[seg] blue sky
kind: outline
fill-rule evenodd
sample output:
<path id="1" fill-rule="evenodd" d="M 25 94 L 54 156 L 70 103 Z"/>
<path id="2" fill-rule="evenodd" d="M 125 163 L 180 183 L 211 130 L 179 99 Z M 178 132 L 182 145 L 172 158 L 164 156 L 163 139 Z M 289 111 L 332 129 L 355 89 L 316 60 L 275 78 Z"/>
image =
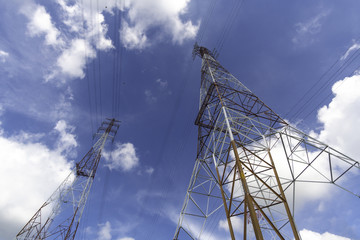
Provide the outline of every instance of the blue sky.
<path id="1" fill-rule="evenodd" d="M 113 146 L 107 144 L 87 205 L 77 239 L 133 240 L 146 239 L 172 239 L 196 155 L 197 129 L 193 124 L 198 110 L 200 78 L 200 60 L 190 56 L 195 41 L 210 49 L 217 49 L 220 63 L 280 115 L 306 132 L 310 133 L 355 159 L 359 156 L 360 83 L 358 54 L 360 48 L 359 1 L 246 1 L 238 2 L 234 0 L 220 1 L 180 0 L 174 1 L 148 0 L 99 0 L 1 1 L 0 16 L 0 162 L 0 240 L 11 239 L 64 179 L 75 162 L 83 156 L 93 144 L 92 135 L 105 117 L 115 117 L 122 122 Z M 303 207 L 298 210 L 297 223 L 305 239 L 360 239 L 358 199 L 334 188 L 324 192 L 304 191 Z M 360 179 L 356 173 L 346 179 L 351 182 Z M 219 220 L 216 231 L 223 231 Z"/>

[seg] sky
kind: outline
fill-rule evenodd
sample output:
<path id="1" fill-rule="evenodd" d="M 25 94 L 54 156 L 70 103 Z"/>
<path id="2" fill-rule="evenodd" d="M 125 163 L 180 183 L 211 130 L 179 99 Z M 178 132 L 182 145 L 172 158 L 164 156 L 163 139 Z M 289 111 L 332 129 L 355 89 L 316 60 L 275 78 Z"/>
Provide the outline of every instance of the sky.
<path id="1" fill-rule="evenodd" d="M 294 125 L 354 159 L 359 161 L 360 121 L 360 58 L 359 2 L 355 0 L 343 1 L 294 1 L 178 0 L 174 1 L 156 0 L 37 0 L 0 0 L 0 191 L 0 240 L 12 239 L 70 172 L 75 162 L 80 160 L 94 143 L 92 136 L 106 117 L 120 119 L 121 125 L 113 144 L 107 143 L 81 222 L 76 239 L 111 240 L 172 239 L 190 178 L 196 155 L 197 127 L 193 124 L 198 111 L 200 79 L 200 59 L 193 60 L 191 52 L 195 42 L 217 52 L 219 62 L 278 114 Z M 317 188 L 308 187 L 295 218 L 303 240 L 337 240 L 360 239 L 359 199 L 337 188 L 327 188 L 323 191 L 311 191 Z M 360 177 L 356 172 L 347 176 L 346 181 L 354 184 Z M 226 235 L 224 219 L 220 219 L 216 231 Z"/>

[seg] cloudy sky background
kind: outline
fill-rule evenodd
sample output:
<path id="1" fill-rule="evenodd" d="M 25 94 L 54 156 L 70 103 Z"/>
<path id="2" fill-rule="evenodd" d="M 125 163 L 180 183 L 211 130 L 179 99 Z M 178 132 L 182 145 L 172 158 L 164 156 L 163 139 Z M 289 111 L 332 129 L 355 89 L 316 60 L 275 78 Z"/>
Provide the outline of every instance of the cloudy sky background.
<path id="1" fill-rule="evenodd" d="M 172 239 L 196 155 L 197 130 L 193 123 L 197 113 L 200 81 L 200 60 L 190 58 L 194 41 L 219 52 L 219 62 L 276 112 L 300 128 L 357 160 L 360 153 L 358 145 L 360 138 L 360 80 L 359 71 L 360 35 L 358 10 L 360 3 L 354 0 L 345 2 L 327 1 L 280 1 L 274 2 L 180 0 L 174 1 L 148 0 L 97 0 L 9 1 L 1 0 L 0 17 L 0 143 L 0 240 L 12 239 L 20 229 L 65 178 L 72 167 L 93 145 L 92 135 L 105 117 L 115 117 L 122 121 L 115 143 L 107 145 L 87 205 L 77 239 L 133 240 L 144 239 Z M 327 191 L 313 191 L 305 197 L 297 216 L 297 224 L 304 239 L 360 239 L 359 200 L 335 188 L 325 188 Z M 225 234 L 224 219 L 219 219 L 216 233 Z M 355 182 L 360 178 L 356 173 L 348 177 L 348 181 Z"/>

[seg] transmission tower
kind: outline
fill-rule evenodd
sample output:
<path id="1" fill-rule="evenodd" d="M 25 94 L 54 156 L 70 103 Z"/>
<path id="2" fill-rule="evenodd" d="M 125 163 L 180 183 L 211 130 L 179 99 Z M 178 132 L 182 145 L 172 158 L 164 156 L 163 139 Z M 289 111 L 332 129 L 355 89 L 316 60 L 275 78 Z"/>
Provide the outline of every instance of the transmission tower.
<path id="1" fill-rule="evenodd" d="M 193 55 L 202 57 L 199 112 L 194 123 L 198 126 L 198 138 L 197 157 L 174 237 L 174 239 L 224 239 L 229 237 L 233 239 L 301 239 L 294 219 L 295 201 L 296 195 L 295 186 L 301 183 L 328 183 L 336 185 L 359 197 L 359 196 L 339 184 L 339 180 L 344 174 L 354 170 L 358 171 L 360 167 L 358 162 L 298 130 L 282 119 L 220 64 L 215 58 L 212 52 L 195 44 Z M 223 236 L 213 236 L 219 225 L 219 220 L 228 230 L 229 235 Z"/>
<path id="2" fill-rule="evenodd" d="M 78 162 L 73 170 L 44 204 L 40 208 L 16 236 L 16 240 L 38 240 L 53 239 L 70 240 L 74 239 L 79 225 L 80 221 L 95 175 L 101 157 L 101 153 L 108 138 L 113 141 L 119 127 L 119 121 L 114 119 L 106 119 L 101 125 L 96 134 L 98 140 L 84 157 Z"/>

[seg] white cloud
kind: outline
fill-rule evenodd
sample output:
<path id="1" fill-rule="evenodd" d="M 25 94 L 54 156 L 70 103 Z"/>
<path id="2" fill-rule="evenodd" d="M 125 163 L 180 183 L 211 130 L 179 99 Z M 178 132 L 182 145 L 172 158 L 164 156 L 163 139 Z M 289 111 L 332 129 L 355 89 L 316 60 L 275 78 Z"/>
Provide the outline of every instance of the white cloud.
<path id="1" fill-rule="evenodd" d="M 5 63 L 7 58 L 8 58 L 9 54 L 10 53 L 0 50 L 0 61 L 3 63 Z"/>
<path id="2" fill-rule="evenodd" d="M 159 79 L 156 80 L 156 83 L 160 85 L 159 86 L 163 89 L 167 88 L 168 84 L 167 80 L 163 80 L 159 78 Z"/>
<path id="3" fill-rule="evenodd" d="M 41 139 L 46 135 L 42 133 L 29 133 L 22 130 L 20 132 L 11 136 L 10 139 L 14 141 L 19 142 L 26 143 L 37 142 L 41 141 Z"/>
<path id="4" fill-rule="evenodd" d="M 236 217 L 231 217 L 231 221 L 234 232 L 241 234 L 243 234 L 244 226 L 244 221 L 242 217 L 240 217 L 234 216 Z M 229 231 L 229 227 L 228 224 L 227 219 L 224 219 L 219 221 L 219 228 L 225 231 Z"/>
<path id="5" fill-rule="evenodd" d="M 92 46 L 84 39 L 73 39 L 70 45 L 67 49 L 62 52 L 57 61 L 57 65 L 61 71 L 60 72 L 72 78 L 85 78 L 84 68 L 86 67 L 86 63 L 87 59 L 96 58 L 96 53 Z M 49 76 L 48 80 L 52 78 L 58 74 L 56 70 L 51 76 Z"/>
<path id="6" fill-rule="evenodd" d="M 51 119 L 55 120 L 62 119 L 67 119 L 72 118 L 72 117 L 74 114 L 74 112 L 72 108 L 72 102 L 74 99 L 70 88 L 68 88 L 65 93 L 61 93 L 57 102 L 53 104 L 53 106 L 49 113 L 51 117 Z"/>
<path id="7" fill-rule="evenodd" d="M 305 229 L 304 229 L 299 232 L 301 236 L 302 240 L 350 240 L 352 239 L 348 238 L 340 236 L 326 232 L 322 234 Z"/>
<path id="8" fill-rule="evenodd" d="M 149 174 L 147 175 L 152 175 L 154 171 L 154 169 L 155 168 L 149 167 L 145 169 L 145 173 Z"/>
<path id="9" fill-rule="evenodd" d="M 29 1 L 22 6 L 21 11 L 29 20 L 27 26 L 30 37 L 41 36 L 45 36 L 45 45 L 57 46 L 52 52 L 57 60 L 47 64 L 49 73 L 44 76 L 46 80 L 51 80 L 60 77 L 62 83 L 69 79 L 78 78 L 83 78 L 86 65 L 86 61 L 90 60 L 96 57 L 96 49 L 105 51 L 114 48 L 111 40 L 106 36 L 108 29 L 104 16 L 101 9 L 105 9 L 105 1 L 99 1 L 99 8 L 96 8 L 95 4 L 90 1 L 76 1 L 71 4 L 63 0 L 56 0 L 60 7 L 58 18 L 58 25 L 63 24 L 61 29 L 57 29 L 52 21 L 51 15 L 46 10 L 44 6 L 36 4 L 31 1 Z M 108 3 L 111 8 L 115 6 L 115 3 Z"/>
<path id="10" fill-rule="evenodd" d="M 108 221 L 104 224 L 102 224 L 100 225 L 100 229 L 97 235 L 98 235 L 97 239 L 100 240 L 110 240 L 112 239 L 111 230 L 111 225 L 109 221 Z"/>
<path id="11" fill-rule="evenodd" d="M 292 40 L 293 43 L 300 46 L 306 46 L 311 44 L 316 41 L 315 40 L 314 36 L 320 32 L 322 27 L 322 23 L 321 22 L 324 18 L 330 14 L 330 13 L 329 9 L 328 11 L 323 11 L 319 13 L 319 14 L 305 22 L 300 22 L 296 24 L 295 25 L 296 33 Z"/>
<path id="12" fill-rule="evenodd" d="M 111 9 L 111 8 L 115 7 L 116 2 L 110 2 L 100 1 L 95 4 L 90 1 L 75 1 L 74 5 L 69 5 L 63 0 L 57 0 L 57 2 L 61 7 L 65 14 L 63 21 L 70 29 L 71 32 L 79 34 L 86 38 L 89 42 L 93 42 L 97 49 L 106 50 L 114 48 L 112 41 L 108 38 L 106 36 L 109 27 L 105 23 L 105 18 L 100 9 L 105 9 L 105 5 Z"/>
<path id="13" fill-rule="evenodd" d="M 323 106 L 318 112 L 318 121 L 323 124 L 323 129 L 318 136 L 320 140 L 339 150 L 345 154 L 351 157 L 357 158 L 360 154 L 360 148 L 357 146 L 360 141 L 360 129 L 355 126 L 360 126 L 360 112 L 359 108 L 360 104 L 360 75 L 353 75 L 355 76 L 348 77 L 335 83 L 332 88 L 332 92 L 334 93 L 334 97 L 330 103 L 326 106 Z"/>
<path id="14" fill-rule="evenodd" d="M 75 1 L 72 5 L 68 5 L 64 0 L 58 0 L 57 2 L 63 11 L 63 15 L 62 22 L 68 27 L 71 34 L 67 34 L 67 39 L 66 46 L 58 57 L 55 70 L 53 70 L 51 74 L 47 76 L 47 81 L 59 75 L 64 75 L 68 78 L 84 78 L 85 76 L 84 70 L 88 61 L 96 57 L 96 49 L 105 51 L 114 48 L 112 41 L 108 38 L 106 36 L 108 29 L 102 10 L 97 9 L 105 9 L 106 2 L 102 1 L 98 2 L 99 8 L 95 8 L 95 4 L 90 1 Z M 110 8 L 112 4 L 116 4 L 114 3 L 108 3 Z"/>
<path id="15" fill-rule="evenodd" d="M 148 104 L 152 104 L 156 102 L 157 102 L 157 97 L 155 96 L 154 95 L 151 90 L 145 90 L 144 95 L 145 93 L 145 99 Z"/>
<path id="16" fill-rule="evenodd" d="M 100 13 L 96 13 L 95 18 L 95 25 L 92 30 L 92 31 L 89 32 L 90 37 L 92 37 L 97 40 L 95 40 L 96 47 L 101 50 L 107 50 L 113 48 L 115 48 L 114 47 L 111 40 L 105 37 L 108 29 L 107 26 L 104 21 L 105 21 L 104 15 Z"/>
<path id="17" fill-rule="evenodd" d="M 136 153 L 136 149 L 132 143 L 117 143 L 114 150 L 110 152 L 103 151 L 103 155 L 106 162 L 106 166 L 111 170 L 115 169 L 116 170 L 129 171 L 136 167 L 139 163 L 139 159 Z"/>
<path id="18" fill-rule="evenodd" d="M 123 26 L 120 33 L 122 42 L 125 47 L 131 49 L 142 49 L 152 44 L 151 43 L 148 38 L 147 34 L 149 30 L 156 31 L 156 39 L 151 39 L 151 41 L 155 41 L 165 36 L 170 36 L 174 44 L 182 44 L 185 40 L 192 39 L 195 37 L 199 28 L 199 22 L 196 26 L 190 21 L 183 22 L 180 17 L 182 15 L 187 12 L 187 7 L 190 0 L 168 1 L 158 0 L 154 1 L 140 0 L 128 0 L 130 1 L 125 1 L 124 10 L 127 10 L 127 18 L 123 18 Z"/>
<path id="19" fill-rule="evenodd" d="M 44 134 L 34 134 L 22 132 L 16 136 L 6 137 L 4 134 L 0 135 L 0 157 L 2 165 L 0 169 L 0 189 L 1 193 L 0 204 L 0 239 L 12 239 L 17 233 L 39 208 L 42 204 L 60 184 L 71 171 L 72 164 L 56 149 L 52 149 L 39 141 Z"/>
<path id="20" fill-rule="evenodd" d="M 130 49 L 143 49 L 149 45 L 148 41 L 147 43 L 147 38 L 145 34 L 143 29 L 139 26 L 130 27 L 128 23 L 123 20 L 123 24 L 120 31 L 120 37 L 123 44 L 125 48 Z"/>
<path id="21" fill-rule="evenodd" d="M 115 232 L 119 230 L 120 229 L 114 229 L 109 221 L 105 222 L 107 223 L 97 225 L 100 227 L 100 228 L 97 234 L 97 240 L 110 240 L 115 239 L 113 236 L 112 232 Z M 120 238 L 115 238 L 118 240 L 135 240 L 134 238 L 128 237 L 124 237 Z"/>
<path id="22" fill-rule="evenodd" d="M 57 24 L 62 27 L 57 29 L 53 22 L 50 13 L 46 11 L 45 7 L 34 3 L 30 0 L 22 8 L 21 12 L 29 19 L 28 28 L 29 35 L 33 37 L 37 36 L 45 38 L 45 44 L 58 47 L 52 49 L 54 57 L 57 61 L 46 63 L 49 68 L 44 77 L 47 81 L 52 80 L 57 78 L 61 78 L 61 83 L 74 78 L 83 78 L 85 75 L 86 62 L 96 57 L 96 50 L 106 51 L 114 47 L 112 40 L 107 37 L 108 26 L 105 22 L 104 11 L 114 15 L 113 10 L 117 8 L 124 12 L 125 16 L 121 21 L 120 38 L 124 46 L 129 49 L 143 49 L 149 46 L 154 42 L 169 36 L 174 44 L 182 44 L 185 40 L 194 38 L 199 28 L 199 24 L 195 25 L 190 21 L 184 21 L 180 18 L 182 14 L 187 13 L 187 6 L 190 0 L 171 1 L 155 0 L 157 1 L 137 0 L 131 0 L 122 2 L 112 1 L 99 1 L 96 4 L 89 0 L 82 1 L 76 0 L 71 3 L 64 0 L 56 0 L 60 7 Z M 148 34 L 151 30 L 152 34 Z"/>
<path id="23" fill-rule="evenodd" d="M 29 81 L 22 82 L 22 84 L 14 83 L 12 79 L 3 82 L 3 84 L 0 84 L 0 88 L 8 85 L 9 84 L 14 84 L 15 91 L 3 91 L 0 102 L 4 110 L 9 110 L 18 113 L 36 120 L 53 124 L 54 123 L 61 119 L 72 120 L 78 112 L 74 110 L 72 93 L 67 90 L 65 90 L 61 87 L 57 88 L 49 87 L 49 85 L 39 81 L 36 79 L 29 79 Z"/>
<path id="24" fill-rule="evenodd" d="M 344 60 L 348 57 L 350 53 L 359 49 L 360 49 L 360 44 L 358 43 L 354 43 L 346 52 L 340 59 L 340 60 Z"/>
<path id="25" fill-rule="evenodd" d="M 64 120 L 59 120 L 56 125 L 54 129 L 58 132 L 59 138 L 56 145 L 57 145 L 57 151 L 68 156 L 75 157 L 76 157 L 76 154 L 74 154 L 74 150 L 78 145 L 75 134 L 73 134 L 73 133 L 75 129 L 73 126 L 69 126 Z"/>
<path id="26" fill-rule="evenodd" d="M 27 25 L 28 31 L 31 36 L 38 36 L 45 35 L 45 42 L 47 45 L 51 45 L 55 46 L 63 43 L 62 39 L 59 37 L 60 33 L 58 29 L 54 25 L 51 20 L 51 16 L 47 12 L 44 6 L 39 5 L 31 3 L 24 6 L 21 10 L 22 13 L 28 17 L 29 21 Z"/>
<path id="27" fill-rule="evenodd" d="M 2 104 L 0 104 L 0 116 L 2 116 L 4 114 L 5 110 Z"/>

